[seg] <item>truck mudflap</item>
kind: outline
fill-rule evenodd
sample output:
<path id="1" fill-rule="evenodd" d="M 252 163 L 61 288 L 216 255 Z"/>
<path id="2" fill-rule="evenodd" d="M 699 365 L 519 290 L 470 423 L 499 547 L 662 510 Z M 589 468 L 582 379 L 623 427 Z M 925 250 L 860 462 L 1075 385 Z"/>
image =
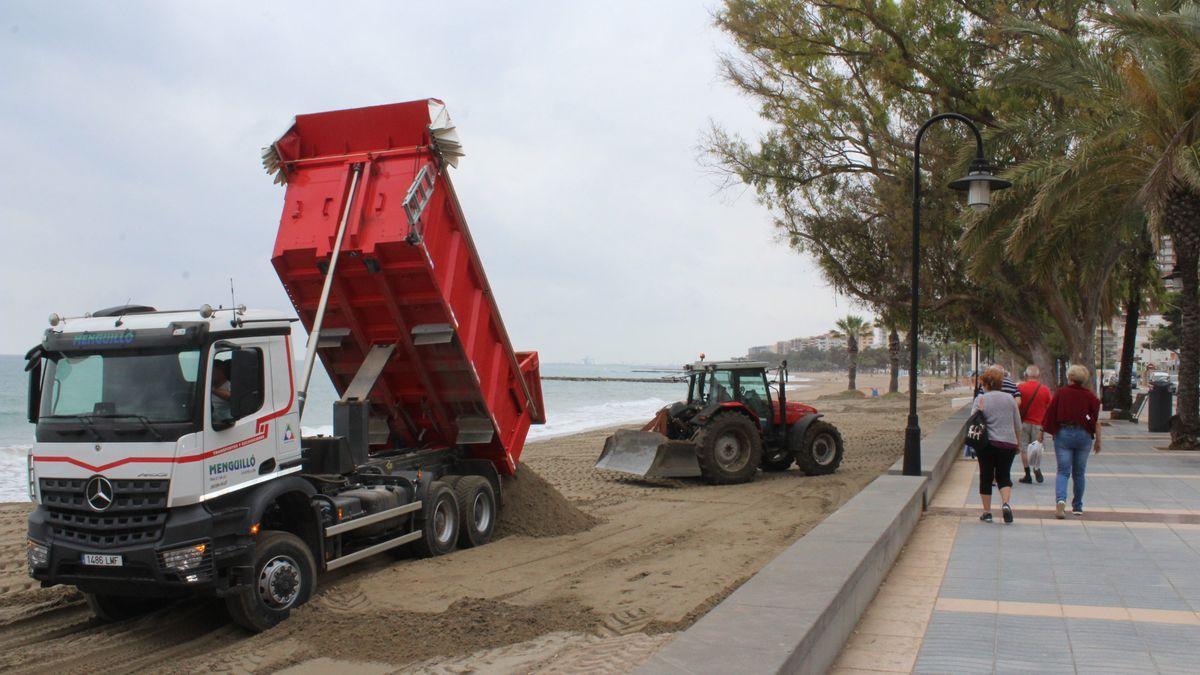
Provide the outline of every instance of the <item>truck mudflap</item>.
<path id="1" fill-rule="evenodd" d="M 619 430 L 607 439 L 595 468 L 621 472 L 645 478 L 675 478 L 698 477 L 702 475 L 696 454 L 696 444 L 686 440 L 671 440 L 656 431 Z"/>

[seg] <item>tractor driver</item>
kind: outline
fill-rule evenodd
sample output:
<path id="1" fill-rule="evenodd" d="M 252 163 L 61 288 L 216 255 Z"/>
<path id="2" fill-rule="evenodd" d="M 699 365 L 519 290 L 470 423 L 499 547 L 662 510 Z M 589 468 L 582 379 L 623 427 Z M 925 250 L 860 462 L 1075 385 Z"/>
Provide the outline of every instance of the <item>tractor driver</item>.
<path id="1" fill-rule="evenodd" d="M 757 391 L 748 387 L 742 390 L 743 397 L 743 401 L 748 408 L 761 418 L 767 417 L 767 406 L 762 397 Z"/>

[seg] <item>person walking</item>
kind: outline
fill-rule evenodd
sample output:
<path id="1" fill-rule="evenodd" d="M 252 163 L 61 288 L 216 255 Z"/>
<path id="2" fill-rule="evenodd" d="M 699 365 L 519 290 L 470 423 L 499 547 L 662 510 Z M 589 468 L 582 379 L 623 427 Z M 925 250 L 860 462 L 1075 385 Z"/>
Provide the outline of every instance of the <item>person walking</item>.
<path id="1" fill-rule="evenodd" d="M 1054 395 L 1043 417 L 1043 429 L 1052 435 L 1057 465 L 1056 486 L 1056 518 L 1061 519 L 1065 518 L 1068 479 L 1072 480 L 1074 487 L 1072 505 L 1072 512 L 1077 516 L 1083 516 L 1083 498 L 1086 481 L 1085 474 L 1089 451 L 1099 454 L 1101 449 L 1101 435 L 1098 420 L 1101 403 L 1087 385 L 1089 377 L 1088 369 L 1080 365 L 1072 365 L 1067 372 L 1068 385 L 1059 389 Z"/>
<path id="2" fill-rule="evenodd" d="M 1024 380 L 1018 387 L 1020 397 L 1021 431 L 1018 443 L 1020 456 L 1024 470 L 1024 475 L 1018 482 L 1025 484 L 1032 484 L 1031 467 L 1037 483 L 1042 483 L 1044 479 L 1041 469 L 1041 452 L 1031 458 L 1028 449 L 1033 442 L 1044 443 L 1043 421 L 1046 410 L 1052 400 L 1052 396 L 1049 389 L 1039 381 L 1040 369 L 1035 365 L 1029 365 L 1024 372 Z"/>
<path id="3" fill-rule="evenodd" d="M 1015 398 L 1003 390 L 1004 370 L 994 366 L 984 372 L 980 378 L 984 393 L 977 398 L 972 409 L 982 412 L 986 420 L 988 445 L 977 452 L 980 473 L 979 488 L 983 510 L 980 521 L 993 522 L 991 510 L 993 482 L 999 488 L 1002 500 L 1002 516 L 1005 523 L 1013 523 L 1013 515 L 1010 503 L 1012 485 L 1011 472 L 1012 463 L 1017 453 L 1021 422 L 1020 414 Z"/>
<path id="4" fill-rule="evenodd" d="M 1019 387 L 1009 376 L 1008 371 L 998 364 L 987 367 L 992 368 L 999 369 L 1003 374 L 1001 390 L 1015 398 L 1019 398 L 1021 395 Z M 984 393 L 985 390 L 981 382 L 976 385 L 973 396 L 977 397 Z"/>

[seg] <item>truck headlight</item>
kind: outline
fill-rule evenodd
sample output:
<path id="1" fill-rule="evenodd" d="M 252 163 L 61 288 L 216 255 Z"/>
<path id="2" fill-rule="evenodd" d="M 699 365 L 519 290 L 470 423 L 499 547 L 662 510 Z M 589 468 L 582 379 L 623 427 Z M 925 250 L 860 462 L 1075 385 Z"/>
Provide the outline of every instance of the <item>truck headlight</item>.
<path id="1" fill-rule="evenodd" d="M 203 543 L 164 551 L 160 554 L 163 566 L 167 569 L 179 572 L 183 572 L 199 568 L 204 561 L 204 555 L 207 549 L 207 545 Z"/>
<path id="2" fill-rule="evenodd" d="M 49 559 L 49 554 L 48 547 L 30 539 L 27 542 L 27 562 L 30 570 L 47 567 Z"/>

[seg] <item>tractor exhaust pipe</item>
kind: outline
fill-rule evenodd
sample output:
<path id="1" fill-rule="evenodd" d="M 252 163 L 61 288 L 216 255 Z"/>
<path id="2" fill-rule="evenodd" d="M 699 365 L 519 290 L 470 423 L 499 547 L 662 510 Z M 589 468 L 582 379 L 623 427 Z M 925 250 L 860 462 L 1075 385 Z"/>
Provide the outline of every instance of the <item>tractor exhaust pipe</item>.
<path id="1" fill-rule="evenodd" d="M 787 422 L 786 409 L 787 400 L 786 393 L 787 369 L 787 360 L 782 360 L 778 377 L 779 387 L 780 414 L 779 421 L 782 426 L 782 447 L 786 452 L 790 447 L 789 440 L 790 426 Z"/>

